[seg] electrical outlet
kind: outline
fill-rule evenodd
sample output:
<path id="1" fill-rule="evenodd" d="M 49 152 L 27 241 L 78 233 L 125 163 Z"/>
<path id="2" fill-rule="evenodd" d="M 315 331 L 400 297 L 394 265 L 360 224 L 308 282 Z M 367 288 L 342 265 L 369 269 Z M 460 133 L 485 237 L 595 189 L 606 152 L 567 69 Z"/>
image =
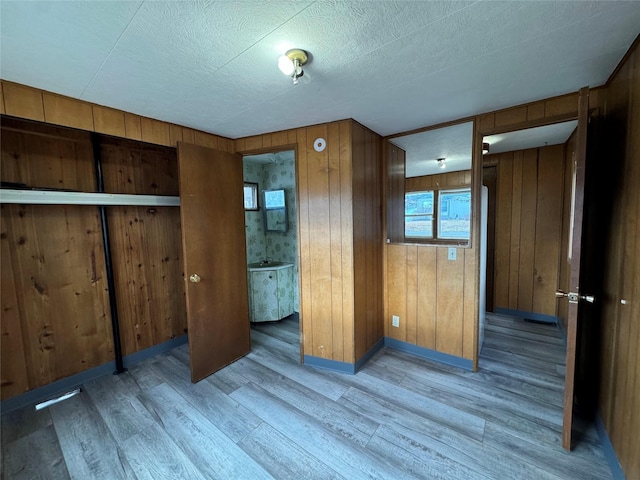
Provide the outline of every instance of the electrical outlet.
<path id="1" fill-rule="evenodd" d="M 395 327 L 399 327 L 400 317 L 396 315 L 393 315 L 392 318 L 392 326 Z"/>
<path id="2" fill-rule="evenodd" d="M 448 250 L 448 260 L 453 260 L 454 262 L 457 258 L 457 249 L 454 247 L 449 247 Z"/>

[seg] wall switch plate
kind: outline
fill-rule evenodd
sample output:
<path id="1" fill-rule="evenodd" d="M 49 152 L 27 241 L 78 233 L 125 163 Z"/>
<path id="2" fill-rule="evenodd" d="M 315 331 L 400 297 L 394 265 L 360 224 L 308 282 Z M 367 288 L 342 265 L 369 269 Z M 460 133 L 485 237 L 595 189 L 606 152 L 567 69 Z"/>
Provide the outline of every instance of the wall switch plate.
<path id="1" fill-rule="evenodd" d="M 392 318 L 392 326 L 395 327 L 399 327 L 399 323 L 400 319 L 399 316 L 395 315 L 393 315 Z"/>
<path id="2" fill-rule="evenodd" d="M 454 262 L 457 258 L 457 249 L 454 247 L 449 247 L 448 250 L 448 260 L 454 260 Z"/>

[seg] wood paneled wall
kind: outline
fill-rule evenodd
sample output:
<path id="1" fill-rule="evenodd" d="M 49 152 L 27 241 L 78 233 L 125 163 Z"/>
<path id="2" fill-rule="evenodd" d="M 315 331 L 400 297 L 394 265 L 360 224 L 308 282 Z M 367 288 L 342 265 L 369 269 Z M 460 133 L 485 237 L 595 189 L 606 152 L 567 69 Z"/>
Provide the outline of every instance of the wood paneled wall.
<path id="1" fill-rule="evenodd" d="M 563 144 L 536 149 L 502 153 L 489 156 L 487 160 L 497 162 L 497 190 L 496 201 L 494 307 L 512 309 L 556 316 L 555 292 L 558 288 L 563 217 L 564 179 L 565 165 Z"/>
<path id="2" fill-rule="evenodd" d="M 638 38 L 625 60 L 607 86 L 604 113 L 604 148 L 602 161 L 617 169 L 619 173 L 613 200 L 606 248 L 603 253 L 606 257 L 604 294 L 602 300 L 600 369 L 601 373 L 599 408 L 604 424 L 626 477 L 630 479 L 640 477 L 640 443 L 638 439 L 640 432 L 640 155 L 640 43 Z"/>
<path id="3" fill-rule="evenodd" d="M 187 332 L 187 326 L 183 274 L 180 214 L 178 207 L 156 207 L 125 206 L 107 208 L 120 329 L 124 356 L 169 340 Z M 99 140 L 103 169 L 105 191 L 112 193 L 163 195 L 179 195 L 176 149 L 116 138 L 100 136 Z"/>
<path id="4" fill-rule="evenodd" d="M 1 230 L 2 258 L 2 400 L 113 360 L 113 348 L 100 221 L 97 208 L 88 206 L 35 206 L 3 205 Z M 174 146 L 179 139 L 232 153 L 235 144 L 229 139 L 8 82 L 2 81 L 0 85 L 0 113 L 33 121 L 25 129 L 25 122 L 8 117 L 2 118 L 2 147 L 1 180 L 43 188 L 66 189 L 89 192 L 96 191 L 91 132 L 104 133 L 118 138 L 100 137 L 106 190 L 113 193 L 178 195 L 175 149 L 151 145 Z M 123 349 L 123 354 L 130 354 L 186 333 L 182 270 L 179 209 L 175 208 L 109 207 L 108 211 Z M 143 141 L 147 143 L 126 142 L 124 138 Z"/>
<path id="5" fill-rule="evenodd" d="M 379 136 L 355 122 L 352 122 L 353 215 L 354 219 L 353 233 L 354 241 L 354 279 L 355 283 L 354 302 L 355 319 L 354 323 L 355 351 L 354 362 L 363 357 L 384 335 L 383 323 L 382 252 L 382 179 L 381 140 Z"/>
<path id="6" fill-rule="evenodd" d="M 448 260 L 448 247 L 441 247 L 422 245 L 399 245 L 389 244 L 387 248 L 386 292 L 387 307 L 385 327 L 385 335 L 398 340 L 471 360 L 474 358 L 475 324 L 477 304 L 476 278 L 477 272 L 475 248 L 457 248 L 457 260 Z M 399 328 L 390 326 L 392 315 L 398 315 L 400 319 Z"/>
<path id="7" fill-rule="evenodd" d="M 184 141 L 228 152 L 233 152 L 233 140 L 204 132 L 106 107 L 18 84 L 1 80 L 1 88 L 3 113 L 10 116 L 80 129 L 160 145 L 176 147 L 177 141 Z"/>
<path id="8" fill-rule="evenodd" d="M 2 349 L 2 380 L 1 395 L 4 399 L 112 360 L 113 350 L 100 220 L 97 208 L 84 206 L 52 206 L 2 205 L 0 230 L 1 255 Z M 2 124 L 2 156 L 0 177 L 3 181 L 21 183 L 39 187 L 95 191 L 90 134 L 83 132 L 68 132 L 64 129 L 39 125 L 36 132 L 30 133 L 19 130 L 19 122 L 8 120 Z"/>
<path id="9" fill-rule="evenodd" d="M 472 173 L 470 169 L 465 171 L 460 171 L 431 175 L 416 177 L 410 177 L 405 180 L 405 189 L 407 192 L 429 190 L 464 187 L 468 187 L 471 186 L 472 180 Z"/>
<path id="10" fill-rule="evenodd" d="M 404 150 L 390 142 L 386 142 L 386 170 L 387 174 L 386 183 L 386 216 L 387 220 L 386 229 L 386 237 L 388 242 L 402 242 L 404 238 L 405 181 L 406 153 Z"/>
<path id="11" fill-rule="evenodd" d="M 472 248 L 458 248 L 457 261 L 447 261 L 447 247 L 438 247 L 427 245 L 401 245 L 387 244 L 385 250 L 385 335 L 420 346 L 476 361 L 478 302 L 478 253 L 475 247 L 477 240 L 476 235 L 472 240 Z M 535 126 L 547 123 L 577 118 L 578 94 L 573 93 L 481 115 L 475 118 L 476 126 L 476 139 L 486 135 Z M 481 164 L 472 168 L 471 179 L 472 187 L 479 184 Z M 401 315 L 400 328 L 391 327 L 391 315 Z M 595 101 L 602 91 L 593 91 L 592 97 Z M 474 217 L 474 230 L 479 224 L 479 219 Z M 476 156 L 481 155 L 478 149 Z M 404 314 L 406 321 L 401 320 Z"/>
<path id="12" fill-rule="evenodd" d="M 359 355 L 381 338 L 382 307 L 380 298 L 382 271 L 380 264 L 376 265 L 376 258 L 380 258 L 382 233 L 381 180 L 375 181 L 375 175 L 380 176 L 380 137 L 350 120 L 238 139 L 235 145 L 236 152 L 247 153 L 287 147 L 296 149 L 296 177 L 298 182 L 300 299 L 304 354 L 354 364 Z M 327 147 L 323 152 L 316 152 L 312 145 L 318 136 L 326 139 Z"/>
<path id="13" fill-rule="evenodd" d="M 113 360 L 113 349 L 105 267 L 99 213 L 96 207 L 79 206 L 1 205 L 1 244 L 2 358 L 2 400 L 73 374 Z"/>

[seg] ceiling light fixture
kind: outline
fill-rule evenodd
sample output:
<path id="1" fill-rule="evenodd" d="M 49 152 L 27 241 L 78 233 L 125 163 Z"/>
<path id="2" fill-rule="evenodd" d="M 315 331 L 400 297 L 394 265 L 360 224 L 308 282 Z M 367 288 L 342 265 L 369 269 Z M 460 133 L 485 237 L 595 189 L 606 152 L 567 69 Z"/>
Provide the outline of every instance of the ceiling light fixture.
<path id="1" fill-rule="evenodd" d="M 304 72 L 302 68 L 308 61 L 308 54 L 304 50 L 298 49 L 290 49 L 278 59 L 278 66 L 282 73 L 291 77 L 295 86 L 299 83 L 298 79 L 304 75 Z"/>
<path id="2" fill-rule="evenodd" d="M 484 155 L 489 153 L 490 149 L 490 144 L 486 142 L 483 142 L 482 145 L 482 154 Z"/>
<path id="3" fill-rule="evenodd" d="M 445 160 L 447 159 L 443 158 L 439 158 L 438 160 L 437 158 L 438 166 L 441 169 L 445 169 L 446 167 Z"/>

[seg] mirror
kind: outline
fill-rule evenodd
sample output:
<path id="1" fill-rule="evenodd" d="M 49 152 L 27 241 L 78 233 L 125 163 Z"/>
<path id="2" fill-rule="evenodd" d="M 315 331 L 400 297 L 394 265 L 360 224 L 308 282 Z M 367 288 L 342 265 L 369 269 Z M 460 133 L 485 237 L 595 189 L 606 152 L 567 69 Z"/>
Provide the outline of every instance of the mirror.
<path id="1" fill-rule="evenodd" d="M 388 216 L 387 223 L 388 243 L 418 243 L 464 246 L 469 245 L 471 236 L 471 198 L 473 121 L 390 138 L 387 153 L 389 182 L 388 195 Z"/>
<path id="2" fill-rule="evenodd" d="M 288 221 L 284 189 L 280 189 L 276 190 L 264 190 L 263 192 L 264 218 L 265 230 L 273 232 L 286 232 L 288 228 Z"/>

